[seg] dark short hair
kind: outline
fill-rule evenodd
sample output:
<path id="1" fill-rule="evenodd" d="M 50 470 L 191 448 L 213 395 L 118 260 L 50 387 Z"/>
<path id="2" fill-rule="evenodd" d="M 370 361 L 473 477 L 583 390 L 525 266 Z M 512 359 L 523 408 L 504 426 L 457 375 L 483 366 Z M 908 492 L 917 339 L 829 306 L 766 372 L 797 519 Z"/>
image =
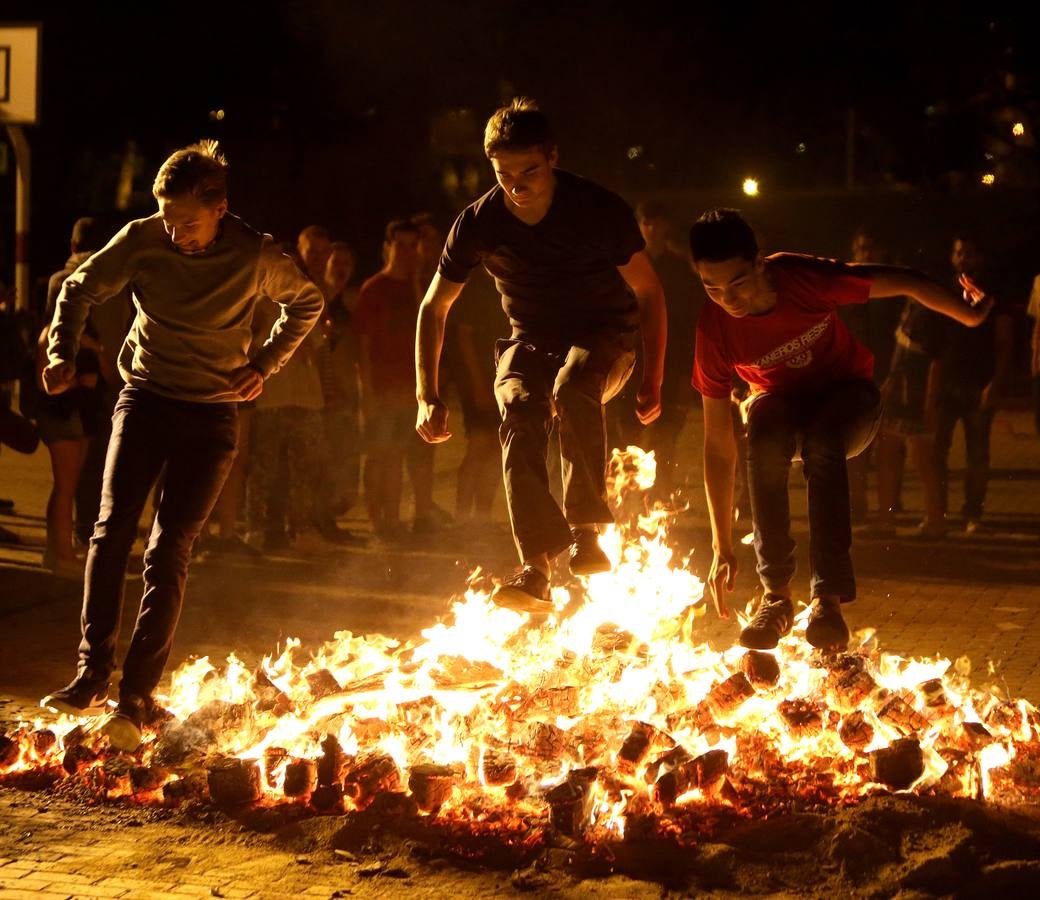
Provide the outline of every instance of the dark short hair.
<path id="1" fill-rule="evenodd" d="M 702 260 L 718 262 L 739 257 L 751 261 L 757 257 L 759 250 L 757 239 L 752 228 L 735 209 L 721 208 L 707 211 L 700 216 L 691 228 L 689 236 L 691 255 L 694 262 Z"/>
<path id="2" fill-rule="evenodd" d="M 227 198 L 227 162 L 215 140 L 203 140 L 175 152 L 161 165 L 154 181 L 152 190 L 154 197 L 167 199 L 178 196 L 191 195 L 207 206 L 216 206 Z"/>
<path id="3" fill-rule="evenodd" d="M 103 247 L 110 236 L 109 231 L 99 220 L 92 217 L 81 217 L 74 223 L 71 234 L 71 246 L 75 252 L 95 252 Z"/>
<path id="4" fill-rule="evenodd" d="M 556 145 L 547 117 L 540 110 L 536 102 L 528 98 L 516 97 L 509 105 L 501 107 L 491 116 L 486 125 L 484 137 L 484 152 L 490 158 L 501 151 L 518 151 L 539 148 L 544 149 L 548 155 Z"/>
<path id="5" fill-rule="evenodd" d="M 384 239 L 386 243 L 392 242 L 399 233 L 412 233 L 417 235 L 421 232 L 419 226 L 412 221 L 407 219 L 399 219 L 389 222 L 386 227 Z"/>
<path id="6" fill-rule="evenodd" d="M 979 235 L 972 230 L 968 229 L 960 229 L 955 232 L 951 244 L 951 248 L 957 241 L 970 245 L 974 249 L 976 253 L 981 255 L 982 251 L 982 245 L 979 239 Z"/>
<path id="7" fill-rule="evenodd" d="M 328 229 L 320 225 L 309 225 L 302 229 L 297 238 L 297 243 L 304 238 L 311 240 L 324 240 L 331 241 L 331 234 Z"/>
<path id="8" fill-rule="evenodd" d="M 666 202 L 662 200 L 656 199 L 642 201 L 637 205 L 636 214 L 639 219 L 663 219 L 670 222 L 672 217 L 670 208 Z"/>

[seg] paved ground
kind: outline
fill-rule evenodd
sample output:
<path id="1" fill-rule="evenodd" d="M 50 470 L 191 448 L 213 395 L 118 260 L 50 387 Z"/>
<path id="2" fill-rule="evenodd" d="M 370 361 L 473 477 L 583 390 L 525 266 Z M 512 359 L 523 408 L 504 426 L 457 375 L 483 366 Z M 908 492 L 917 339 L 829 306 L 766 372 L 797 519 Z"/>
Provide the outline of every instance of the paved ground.
<path id="1" fill-rule="evenodd" d="M 1040 606 L 1040 443 L 1025 412 L 1002 412 L 995 423 L 992 480 L 985 529 L 972 536 L 956 532 L 943 542 L 923 542 L 909 536 L 922 504 L 915 478 L 907 477 L 900 539 L 884 541 L 858 536 L 855 552 L 861 599 L 847 611 L 853 627 L 874 626 L 883 649 L 903 654 L 970 658 L 979 681 L 1002 683 L 1014 695 L 1040 701 L 1040 638 L 1032 616 Z M 505 531 L 449 531 L 430 543 L 380 544 L 251 562 L 205 561 L 193 568 L 186 605 L 171 664 L 202 653 L 222 659 L 231 649 L 250 662 L 291 635 L 314 647 L 340 629 L 411 637 L 441 614 L 473 565 L 512 565 L 512 548 Z M 179 868 L 140 849 L 154 844 L 169 826 L 145 822 L 130 841 L 112 841 L 108 812 L 82 816 L 72 825 L 60 803 L 39 812 L 33 797 L 0 791 L 0 896 L 167 896 L 174 892 L 233 897 L 256 891 L 270 896 L 331 895 L 339 883 L 317 864 L 299 864 L 287 853 L 279 874 L 252 865 L 248 848 L 221 846 L 200 854 L 189 831 L 173 839 L 190 845 Z M 28 712 L 41 694 L 65 682 L 72 672 L 78 631 L 79 586 L 55 581 L 38 566 L 49 472 L 43 449 L 31 458 L 5 451 L 0 460 L 0 495 L 16 499 L 16 515 L 0 517 L 0 523 L 23 537 L 21 547 L 0 546 L 0 721 Z M 702 573 L 710 559 L 700 482 L 699 421 L 683 436 L 690 462 L 691 508 L 675 533 L 679 545 L 694 549 L 692 568 Z M 91 859 L 129 853 L 125 878 L 91 880 Z M 438 465 L 438 500 L 450 508 L 451 471 L 460 449 L 454 441 L 445 447 Z M 792 480 L 804 576 L 804 490 L 797 472 Z M 733 639 L 735 628 L 709 619 L 703 625 L 704 638 L 720 645 Z M 743 548 L 739 596 L 749 597 L 754 585 L 751 548 Z M 452 893 L 513 891 L 489 875 Z M 386 894 L 401 889 L 387 883 L 352 880 L 354 893 Z M 135 611 L 140 579 L 130 576 L 123 645 Z M 959 507 L 959 472 L 955 471 L 951 507 Z M 951 461 L 956 469 L 963 459 L 958 447 Z M 360 530 L 365 524 L 355 517 L 346 523 Z M 430 882 L 433 897 L 445 884 Z M 413 880 L 409 893 L 426 892 Z"/>

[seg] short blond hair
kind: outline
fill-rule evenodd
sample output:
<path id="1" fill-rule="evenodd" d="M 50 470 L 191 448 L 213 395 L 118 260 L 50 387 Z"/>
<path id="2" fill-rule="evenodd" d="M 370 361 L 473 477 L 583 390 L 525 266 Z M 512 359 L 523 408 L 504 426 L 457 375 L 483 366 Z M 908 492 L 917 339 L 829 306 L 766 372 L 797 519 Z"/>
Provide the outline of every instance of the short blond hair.
<path id="1" fill-rule="evenodd" d="M 216 140 L 203 140 L 172 153 L 160 168 L 153 183 L 152 192 L 157 199 L 191 195 L 207 206 L 215 206 L 227 199 L 227 162 Z"/>

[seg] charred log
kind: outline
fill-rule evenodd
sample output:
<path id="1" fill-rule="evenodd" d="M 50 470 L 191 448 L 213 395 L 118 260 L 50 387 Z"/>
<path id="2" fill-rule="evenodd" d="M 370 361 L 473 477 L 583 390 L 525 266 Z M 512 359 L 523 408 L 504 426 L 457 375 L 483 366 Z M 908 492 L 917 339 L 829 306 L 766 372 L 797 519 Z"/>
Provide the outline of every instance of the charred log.
<path id="1" fill-rule="evenodd" d="M 872 780 L 896 790 L 906 790 L 924 773 L 924 764 L 923 755 L 918 741 L 913 738 L 904 738 L 894 741 L 889 747 L 878 749 L 870 754 Z"/>
<path id="2" fill-rule="evenodd" d="M 237 806 L 257 801 L 262 796 L 260 768 L 256 760 L 245 760 L 229 758 L 219 760 L 208 767 L 207 781 L 210 797 L 216 805 L 226 807 Z"/>
<path id="3" fill-rule="evenodd" d="M 421 764 L 411 768 L 409 773 L 408 788 L 420 810 L 427 812 L 436 812 L 450 798 L 456 779 L 455 773 L 450 767 L 430 764 Z"/>
<path id="4" fill-rule="evenodd" d="M 741 658 L 741 670 L 751 685 L 756 688 L 767 688 L 775 686 L 778 682 L 780 677 L 780 669 L 778 661 L 773 654 L 764 651 L 750 650 Z"/>

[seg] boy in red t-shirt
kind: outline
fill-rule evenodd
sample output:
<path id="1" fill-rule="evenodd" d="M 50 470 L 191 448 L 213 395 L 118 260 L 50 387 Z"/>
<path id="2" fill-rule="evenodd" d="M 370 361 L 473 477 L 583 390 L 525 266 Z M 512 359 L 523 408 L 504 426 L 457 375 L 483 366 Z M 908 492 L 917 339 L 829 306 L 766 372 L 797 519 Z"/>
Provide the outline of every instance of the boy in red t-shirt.
<path id="1" fill-rule="evenodd" d="M 730 381 L 735 374 L 749 384 L 752 392 L 743 405 L 748 434 L 747 468 L 758 573 L 766 593 L 756 615 L 739 636 L 743 647 L 771 649 L 792 627 L 794 611 L 789 584 L 795 572 L 794 542 L 790 534 L 788 475 L 792 459 L 800 452 L 808 494 L 812 609 L 806 634 L 809 643 L 824 650 L 843 649 L 850 636 L 839 606 L 856 598 L 851 555 L 851 527 L 846 459 L 860 453 L 873 439 L 880 417 L 880 395 L 872 381 L 873 355 L 851 335 L 837 313 L 837 306 L 878 298 L 905 295 L 966 325 L 979 325 L 993 305 L 969 279 L 961 280 L 969 303 L 917 271 L 883 265 L 846 263 L 795 254 L 760 255 L 754 232 L 735 210 L 721 209 L 704 213 L 690 230 L 692 260 L 710 299 L 698 321 L 693 386 L 704 396 L 704 477 L 713 537 L 713 560 L 707 583 L 720 618 L 729 618 L 724 592 L 733 590 L 737 564 L 732 545 L 731 511 L 737 449 L 730 412 Z"/>

